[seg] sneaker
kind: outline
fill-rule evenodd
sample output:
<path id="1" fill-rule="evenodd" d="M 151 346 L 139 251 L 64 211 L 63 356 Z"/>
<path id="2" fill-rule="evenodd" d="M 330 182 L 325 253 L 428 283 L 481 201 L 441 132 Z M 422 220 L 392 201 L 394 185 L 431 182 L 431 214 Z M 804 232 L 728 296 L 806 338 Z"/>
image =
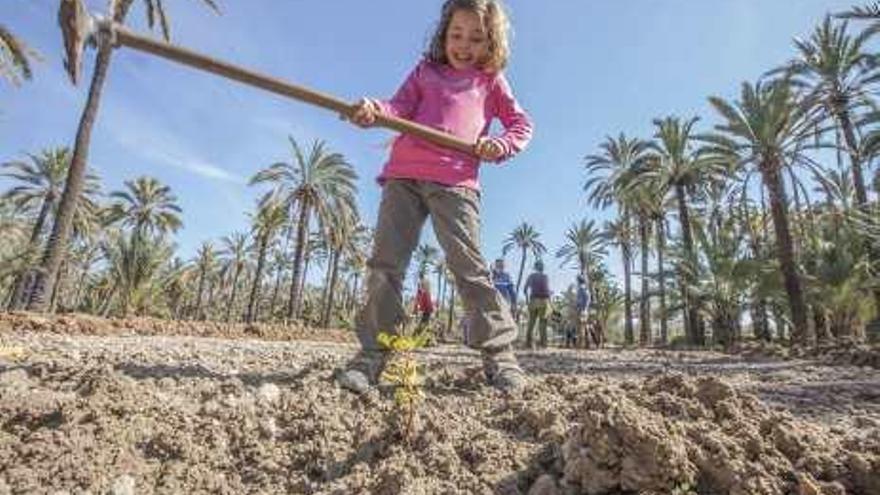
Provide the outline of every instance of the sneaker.
<path id="1" fill-rule="evenodd" d="M 358 394 L 365 393 L 378 383 L 379 378 L 385 366 L 386 357 L 386 353 L 382 351 L 362 351 L 357 353 L 344 367 L 336 372 L 335 379 L 338 385 L 348 390 Z"/>
<path id="2" fill-rule="evenodd" d="M 514 354 L 511 349 L 504 349 L 500 351 L 483 351 L 483 366 L 485 375 L 488 383 L 500 391 L 509 394 L 520 392 L 527 386 L 527 378 L 521 367 L 520 367 Z"/>

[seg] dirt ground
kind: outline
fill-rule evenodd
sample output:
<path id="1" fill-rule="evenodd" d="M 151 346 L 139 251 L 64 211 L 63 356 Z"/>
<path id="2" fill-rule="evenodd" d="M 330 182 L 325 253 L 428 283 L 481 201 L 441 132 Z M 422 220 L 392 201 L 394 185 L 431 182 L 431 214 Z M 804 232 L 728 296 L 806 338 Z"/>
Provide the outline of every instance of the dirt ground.
<path id="1" fill-rule="evenodd" d="M 334 386 L 331 373 L 357 349 L 342 332 L 322 342 L 301 339 L 325 337 L 329 334 L 300 328 L 297 339 L 257 340 L 243 334 L 210 339 L 200 330 L 181 336 L 135 329 L 137 321 L 115 323 L 115 330 L 80 331 L 81 324 L 32 325 L 23 314 L 0 323 L 0 493 L 126 494 L 147 493 L 468 494 L 472 493 L 531 494 L 880 494 L 880 371 L 875 367 L 834 364 L 810 357 L 783 360 L 763 353 L 733 356 L 710 352 L 631 350 L 520 352 L 520 360 L 531 376 L 531 386 L 522 396 L 506 397 L 482 383 L 478 354 L 461 346 L 445 345 L 424 350 L 417 358 L 426 365 L 425 401 L 421 404 L 417 435 L 409 447 L 401 440 L 391 391 L 386 388 L 358 397 Z"/>

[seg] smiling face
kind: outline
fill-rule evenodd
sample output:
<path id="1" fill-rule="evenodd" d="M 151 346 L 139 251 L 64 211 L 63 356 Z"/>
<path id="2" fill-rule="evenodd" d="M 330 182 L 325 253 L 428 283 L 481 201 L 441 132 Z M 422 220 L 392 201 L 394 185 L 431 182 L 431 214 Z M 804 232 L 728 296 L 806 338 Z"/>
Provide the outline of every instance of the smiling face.
<path id="1" fill-rule="evenodd" d="M 489 40 L 484 26 L 479 16 L 474 12 L 463 10 L 457 10 L 452 14 L 445 36 L 445 54 L 450 66 L 457 69 L 479 68 L 489 55 Z"/>

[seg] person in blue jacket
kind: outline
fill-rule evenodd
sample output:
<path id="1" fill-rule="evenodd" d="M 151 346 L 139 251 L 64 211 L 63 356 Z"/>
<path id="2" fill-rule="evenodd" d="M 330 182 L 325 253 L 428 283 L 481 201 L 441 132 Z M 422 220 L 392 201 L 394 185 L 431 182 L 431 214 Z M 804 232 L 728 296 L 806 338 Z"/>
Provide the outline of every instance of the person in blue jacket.
<path id="1" fill-rule="evenodd" d="M 513 311 L 515 312 L 516 302 L 516 293 L 514 285 L 510 276 L 505 270 L 504 260 L 501 258 L 495 260 L 493 268 L 491 272 L 492 283 L 496 289 L 508 303 Z"/>

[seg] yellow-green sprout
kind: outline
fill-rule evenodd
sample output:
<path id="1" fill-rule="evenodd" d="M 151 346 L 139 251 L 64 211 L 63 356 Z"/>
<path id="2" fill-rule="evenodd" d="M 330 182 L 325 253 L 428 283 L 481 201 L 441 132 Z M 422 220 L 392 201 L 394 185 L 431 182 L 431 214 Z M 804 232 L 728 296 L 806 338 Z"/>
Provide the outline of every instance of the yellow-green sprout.
<path id="1" fill-rule="evenodd" d="M 393 354 L 381 377 L 395 386 L 394 400 L 399 412 L 404 420 L 402 425 L 403 429 L 402 433 L 406 443 L 410 442 L 415 432 L 415 422 L 418 404 L 425 396 L 422 387 L 424 380 L 421 364 L 417 362 L 412 352 L 426 345 L 428 336 L 424 334 L 416 335 L 395 335 L 383 332 L 378 335 L 378 343 Z"/>

